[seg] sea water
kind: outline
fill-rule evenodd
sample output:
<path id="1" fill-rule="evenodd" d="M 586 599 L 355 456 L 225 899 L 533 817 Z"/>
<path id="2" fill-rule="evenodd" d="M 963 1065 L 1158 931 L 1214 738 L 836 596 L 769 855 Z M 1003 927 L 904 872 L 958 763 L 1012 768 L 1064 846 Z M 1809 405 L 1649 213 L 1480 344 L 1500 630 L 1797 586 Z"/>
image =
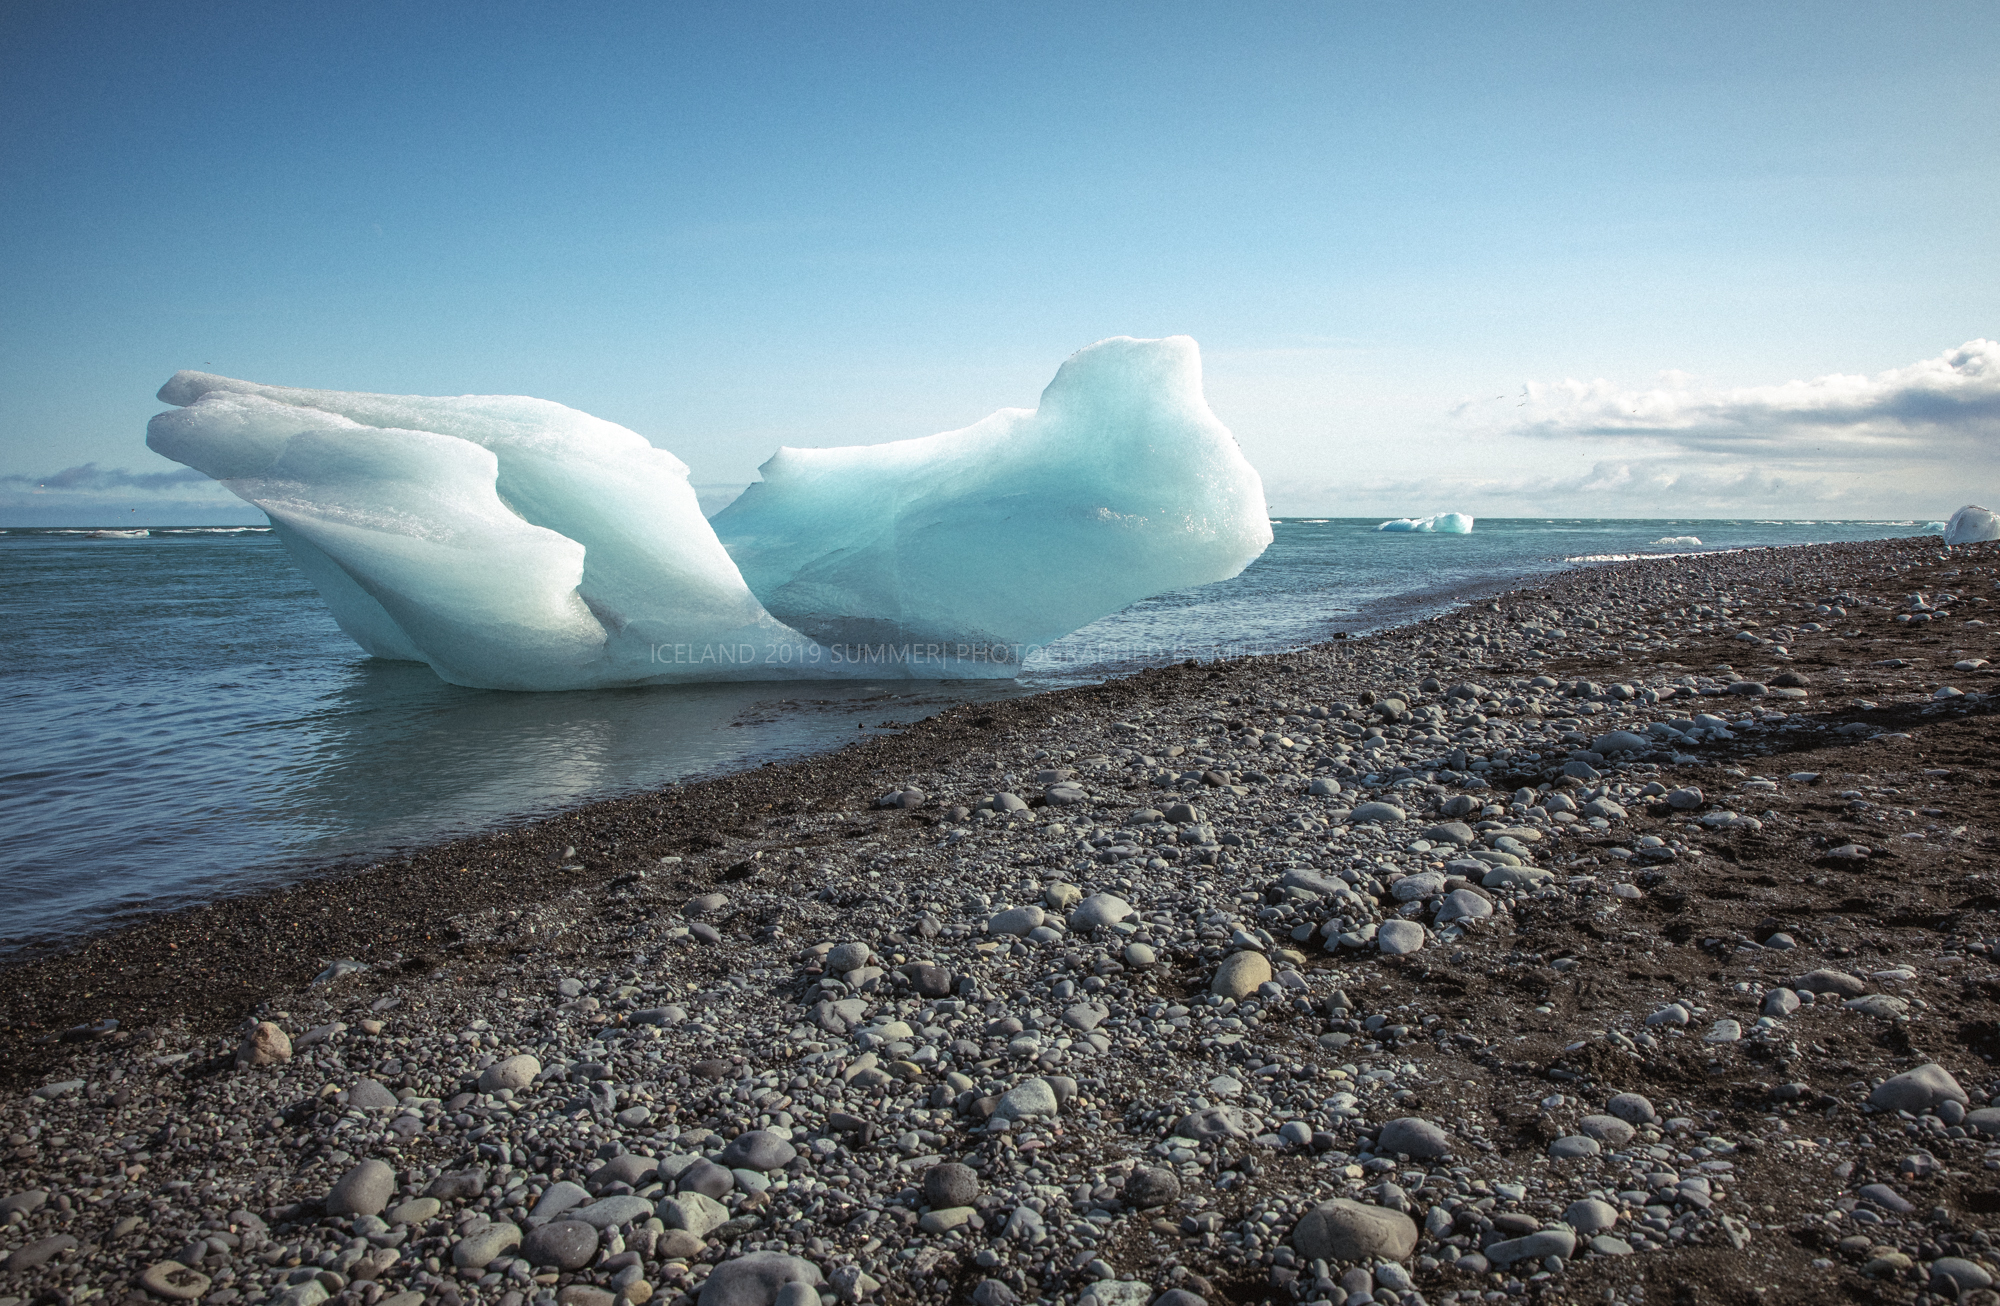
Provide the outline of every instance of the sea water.
<path id="1" fill-rule="evenodd" d="M 824 750 L 953 705 L 1091 682 L 1145 665 L 1273 652 L 1408 621 L 1551 570 L 1622 556 L 1911 535 L 1933 528 L 1922 522 L 1479 520 L 1472 535 L 1379 532 L 1372 518 L 1279 520 L 1272 547 L 1235 580 L 1149 599 L 1036 652 L 1019 682 L 770 683 L 527 694 L 454 688 L 423 666 L 361 656 L 266 528 L 162 528 L 142 537 L 98 538 L 83 530 L 0 530 L 0 586 L 9 637 L 0 643 L 0 955 L 171 908 L 593 800 Z"/>

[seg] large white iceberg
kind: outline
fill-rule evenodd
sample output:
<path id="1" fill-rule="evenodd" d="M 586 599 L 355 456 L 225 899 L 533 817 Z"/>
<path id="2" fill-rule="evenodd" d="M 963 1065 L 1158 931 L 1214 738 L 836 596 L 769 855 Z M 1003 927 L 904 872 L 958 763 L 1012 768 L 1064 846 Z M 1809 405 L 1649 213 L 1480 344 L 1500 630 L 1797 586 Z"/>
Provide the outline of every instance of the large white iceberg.
<path id="1" fill-rule="evenodd" d="M 1112 339 L 1082 350 L 1063 365 L 1034 410 L 1006 409 L 962 430 L 890 444 L 824 449 L 781 448 L 761 469 L 762 479 L 715 517 L 714 528 L 758 598 L 777 619 L 834 648 L 908 642 L 1000 650 L 1042 645 L 1148 595 L 1233 577 L 1273 539 L 1260 478 L 1203 399 L 1198 352 L 1192 339 Z"/>
<path id="2" fill-rule="evenodd" d="M 1980 506 L 1966 505 L 1955 512 L 1944 527 L 1945 545 L 1949 545 L 2000 540 L 2000 516 Z"/>
<path id="3" fill-rule="evenodd" d="M 1395 519 L 1383 522 L 1376 529 L 1381 532 L 1402 533 L 1426 533 L 1469 534 L 1473 531 L 1474 519 L 1471 515 L 1459 513 L 1445 513 L 1428 517 Z"/>
<path id="4" fill-rule="evenodd" d="M 212 476 L 261 509 L 349 636 L 374 656 L 425 662 L 454 684 L 505 689 L 556 689 L 717 679 L 807 676 L 1011 676 L 1030 649 L 1155 592 L 1233 577 L 1271 542 L 1260 480 L 1201 397 L 1198 350 L 1190 339 L 1101 341 L 1066 362 L 1035 412 L 1008 409 L 962 432 L 850 450 L 782 450 L 722 522 L 730 548 L 700 512 L 683 463 L 627 429 L 549 401 L 509 396 L 418 397 L 294 389 L 181 371 L 159 393 L 178 408 L 151 420 L 148 446 Z"/>

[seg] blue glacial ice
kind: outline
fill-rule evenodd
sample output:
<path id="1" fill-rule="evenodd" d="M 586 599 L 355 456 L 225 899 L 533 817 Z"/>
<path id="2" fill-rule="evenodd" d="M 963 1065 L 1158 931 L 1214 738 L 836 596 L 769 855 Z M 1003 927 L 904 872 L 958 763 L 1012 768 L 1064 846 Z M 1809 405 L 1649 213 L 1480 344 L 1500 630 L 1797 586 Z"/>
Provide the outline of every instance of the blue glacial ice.
<path id="1" fill-rule="evenodd" d="M 1471 534 L 1475 519 L 1470 515 L 1459 513 L 1445 513 L 1428 517 L 1395 519 L 1383 522 L 1376 529 L 1382 532 L 1406 533 Z"/>
<path id="2" fill-rule="evenodd" d="M 2000 540 L 2000 516 L 1978 505 L 1966 505 L 1955 512 L 1944 526 L 1945 543 L 1949 545 Z"/>
<path id="3" fill-rule="evenodd" d="M 715 517 L 714 528 L 758 598 L 777 619 L 832 647 L 908 641 L 976 646 L 1041 645 L 1152 594 L 1233 577 L 1272 539 L 1260 478 L 1203 399 L 1198 352 L 1191 338 L 1111 339 L 1091 346 L 1066 361 L 1033 410 L 1005 409 L 968 428 L 915 440 L 849 448 L 781 449 L 760 469 L 763 478 Z"/>
<path id="4" fill-rule="evenodd" d="M 195 372 L 178 372 L 158 397 L 179 407 L 151 420 L 148 446 L 213 477 L 264 512 L 343 630 L 370 655 L 425 662 L 448 682 L 484 688 L 543 690 L 726 679 L 1013 676 L 1031 649 L 1151 594 L 1237 575 L 1272 539 L 1260 479 L 1201 397 L 1199 354 L 1191 339 L 1101 341 L 1065 363 L 1036 411 L 1005 410 L 963 431 L 878 446 L 778 452 L 757 484 L 713 526 L 701 515 L 683 462 L 627 429 L 552 402 L 517 396 L 416 397 L 273 387 Z"/>

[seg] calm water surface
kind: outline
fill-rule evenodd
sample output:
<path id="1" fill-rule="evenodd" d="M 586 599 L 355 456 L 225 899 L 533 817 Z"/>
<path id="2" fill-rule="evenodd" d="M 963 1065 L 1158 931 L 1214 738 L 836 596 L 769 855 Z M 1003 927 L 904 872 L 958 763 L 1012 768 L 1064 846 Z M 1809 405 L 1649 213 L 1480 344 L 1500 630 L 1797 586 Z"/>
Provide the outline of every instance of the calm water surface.
<path id="1" fill-rule="evenodd" d="M 521 694 L 450 687 L 422 666 L 367 659 L 344 637 L 275 539 L 264 529 L 162 529 L 140 539 L 91 539 L 84 531 L 0 530 L 0 607 L 9 637 L 0 642 L 0 955 L 162 908 L 270 884 L 310 870 L 670 781 L 833 748 L 886 721 L 908 722 L 960 701 L 1005 697 L 1084 682 L 1163 661 L 1275 651 L 1422 616 L 1470 594 L 1605 555 L 1692 550 L 1658 541 L 1695 535 L 1707 549 L 1886 537 L 1926 529 L 1913 522 L 1482 520 L 1470 536 L 1379 533 L 1376 518 L 1280 521 L 1272 548 L 1236 580 L 1148 600 L 1080 631 L 1033 658 L 1020 682 L 763 684 Z"/>

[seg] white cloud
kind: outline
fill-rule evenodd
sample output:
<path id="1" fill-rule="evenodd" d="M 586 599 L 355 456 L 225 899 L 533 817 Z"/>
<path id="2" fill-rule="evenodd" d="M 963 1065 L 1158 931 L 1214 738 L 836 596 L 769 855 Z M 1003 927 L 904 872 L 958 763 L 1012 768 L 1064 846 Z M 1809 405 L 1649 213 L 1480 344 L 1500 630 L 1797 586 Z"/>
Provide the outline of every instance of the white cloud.
<path id="1" fill-rule="evenodd" d="M 1811 458 L 1922 458 L 1960 454 L 1968 444 L 1991 456 L 2000 456 L 1991 439 L 2000 433 L 2000 343 L 1979 338 L 1931 359 L 1871 376 L 1836 374 L 1782 384 L 1726 389 L 1706 389 L 1685 373 L 1662 373 L 1662 385 L 1646 390 L 1623 389 L 1608 381 L 1529 382 L 1514 399 L 1461 404 L 1455 412 L 1506 432 L 1538 438 L 1616 440 L 1721 454 Z"/>

